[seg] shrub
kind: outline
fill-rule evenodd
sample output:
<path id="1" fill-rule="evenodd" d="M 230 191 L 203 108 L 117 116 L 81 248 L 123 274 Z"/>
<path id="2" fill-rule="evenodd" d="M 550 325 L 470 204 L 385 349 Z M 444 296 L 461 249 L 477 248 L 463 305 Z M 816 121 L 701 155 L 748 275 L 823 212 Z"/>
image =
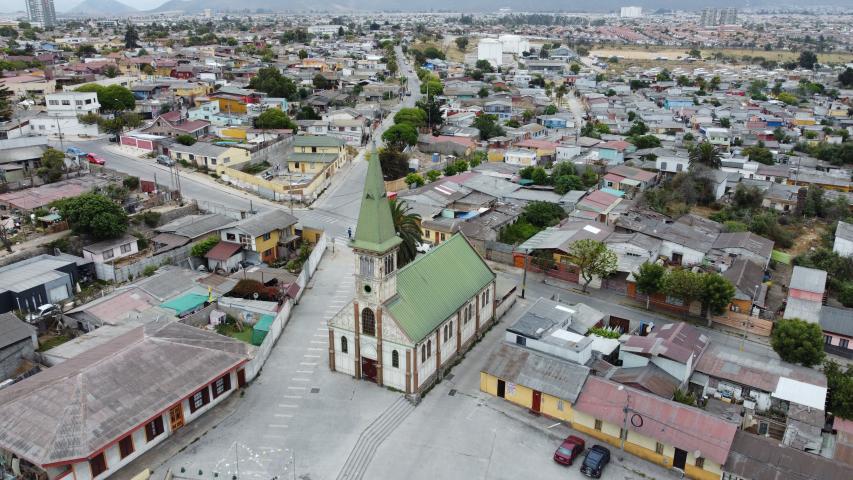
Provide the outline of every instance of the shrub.
<path id="1" fill-rule="evenodd" d="M 124 187 L 125 187 L 130 190 L 135 190 L 139 187 L 140 181 L 139 177 L 131 176 L 126 178 L 125 178 L 122 183 Z"/>
<path id="2" fill-rule="evenodd" d="M 160 212 L 149 211 L 145 211 L 137 217 L 148 227 L 153 228 L 157 226 L 160 220 L 161 216 Z"/>
<path id="3" fill-rule="evenodd" d="M 254 299 L 257 293 L 257 300 L 270 301 L 279 301 L 281 296 L 280 291 L 274 287 L 268 287 L 255 280 L 245 279 L 238 281 L 234 288 L 228 293 L 228 296 L 250 299 Z"/>
<path id="4" fill-rule="evenodd" d="M 197 139 L 191 135 L 186 134 L 182 134 L 175 137 L 175 140 L 183 145 L 188 146 L 190 146 L 196 143 Z"/>
<path id="5" fill-rule="evenodd" d="M 159 266 L 155 265 L 149 265 L 144 268 L 143 273 L 144 276 L 149 277 L 155 274 Z"/>
<path id="6" fill-rule="evenodd" d="M 197 257 L 203 257 L 213 248 L 220 242 L 220 238 L 216 236 L 212 236 L 207 238 L 196 243 L 191 249 L 191 255 Z"/>

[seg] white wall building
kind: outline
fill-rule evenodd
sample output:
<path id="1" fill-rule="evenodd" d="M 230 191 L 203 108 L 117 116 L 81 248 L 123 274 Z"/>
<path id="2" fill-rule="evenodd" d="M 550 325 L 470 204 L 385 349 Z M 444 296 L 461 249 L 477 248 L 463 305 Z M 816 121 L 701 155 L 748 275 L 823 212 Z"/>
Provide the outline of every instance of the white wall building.
<path id="1" fill-rule="evenodd" d="M 498 67 L 502 65 L 503 55 L 503 45 L 500 40 L 491 38 L 485 38 L 478 41 L 477 60 L 488 60 L 493 67 Z"/>
<path id="2" fill-rule="evenodd" d="M 636 6 L 627 6 L 625 7 L 621 7 L 620 12 L 620 18 L 637 18 L 642 16 L 642 7 Z"/>
<path id="3" fill-rule="evenodd" d="M 498 39 L 502 45 L 503 52 L 520 55 L 524 52 L 529 50 L 530 46 L 528 40 L 518 35 L 512 35 L 509 34 L 505 35 L 501 35 Z"/>
<path id="4" fill-rule="evenodd" d="M 78 116 L 98 112 L 101 108 L 95 92 L 60 92 L 46 95 L 47 112 L 30 120 L 30 133 L 45 135 L 63 135 L 94 136 L 98 134 L 98 128 L 97 124 L 87 125 L 79 122 Z"/>
<path id="5" fill-rule="evenodd" d="M 853 224 L 841 221 L 839 220 L 835 235 L 835 239 L 833 247 L 833 251 L 844 257 L 853 257 Z"/>

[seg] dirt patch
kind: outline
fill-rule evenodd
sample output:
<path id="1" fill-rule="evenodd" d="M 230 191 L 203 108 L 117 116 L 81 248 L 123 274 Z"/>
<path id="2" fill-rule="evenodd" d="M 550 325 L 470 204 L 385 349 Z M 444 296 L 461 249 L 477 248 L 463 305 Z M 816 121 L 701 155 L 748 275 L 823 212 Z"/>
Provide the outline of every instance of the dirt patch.
<path id="1" fill-rule="evenodd" d="M 592 49 L 589 53 L 605 58 L 613 56 L 618 56 L 626 59 L 653 60 L 657 57 L 667 57 L 670 62 L 687 57 L 688 47 L 681 48 L 665 47 L 620 45 L 621 46 L 604 46 Z M 754 57 L 762 57 L 768 60 L 783 62 L 797 59 L 800 53 L 789 51 L 767 51 L 758 49 L 714 48 L 707 49 L 700 48 L 703 57 L 709 58 L 715 53 L 720 53 L 740 59 L 745 56 Z M 818 53 L 818 61 L 824 63 L 845 63 L 853 60 L 853 54 L 839 52 L 837 53 Z"/>
<path id="2" fill-rule="evenodd" d="M 810 250 L 811 248 L 820 246 L 822 239 L 827 227 L 824 223 L 816 223 L 804 224 L 799 230 L 799 235 L 795 238 L 793 248 L 782 250 L 794 257 L 795 257 Z"/>

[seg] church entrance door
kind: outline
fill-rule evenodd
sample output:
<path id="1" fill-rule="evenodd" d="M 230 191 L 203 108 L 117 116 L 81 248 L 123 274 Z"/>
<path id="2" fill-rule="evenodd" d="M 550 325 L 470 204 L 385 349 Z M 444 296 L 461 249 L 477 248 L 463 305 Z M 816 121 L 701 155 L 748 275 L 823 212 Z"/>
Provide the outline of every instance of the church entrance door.
<path id="1" fill-rule="evenodd" d="M 362 357 L 362 377 L 367 380 L 377 383 L 377 361 L 368 358 Z"/>

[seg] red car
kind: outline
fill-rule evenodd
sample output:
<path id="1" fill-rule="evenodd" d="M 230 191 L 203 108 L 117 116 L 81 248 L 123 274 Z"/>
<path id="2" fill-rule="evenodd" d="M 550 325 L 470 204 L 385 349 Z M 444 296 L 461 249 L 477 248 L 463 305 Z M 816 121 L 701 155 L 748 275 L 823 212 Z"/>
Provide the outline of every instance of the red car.
<path id="1" fill-rule="evenodd" d="M 585 446 L 585 441 L 579 437 L 573 436 L 569 436 L 563 441 L 554 454 L 554 460 L 559 463 L 565 465 L 572 465 L 574 459 L 581 455 L 583 453 Z"/>
<path id="2" fill-rule="evenodd" d="M 105 165 L 105 160 L 100 156 L 96 154 L 92 153 L 88 153 L 86 156 L 87 158 L 89 163 L 99 165 Z"/>

